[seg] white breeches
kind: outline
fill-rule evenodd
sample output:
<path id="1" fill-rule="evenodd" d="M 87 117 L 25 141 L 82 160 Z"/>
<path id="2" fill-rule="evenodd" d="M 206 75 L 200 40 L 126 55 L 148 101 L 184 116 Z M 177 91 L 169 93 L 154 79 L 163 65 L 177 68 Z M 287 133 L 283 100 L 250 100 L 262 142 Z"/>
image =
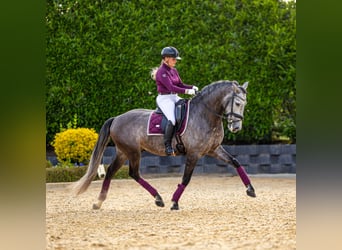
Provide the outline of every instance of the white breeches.
<path id="1" fill-rule="evenodd" d="M 156 99 L 157 104 L 160 108 L 167 118 L 167 119 L 171 121 L 174 126 L 175 124 L 175 113 L 174 115 L 175 109 L 175 104 L 178 100 L 182 99 L 176 94 L 170 94 L 168 95 L 158 95 Z"/>

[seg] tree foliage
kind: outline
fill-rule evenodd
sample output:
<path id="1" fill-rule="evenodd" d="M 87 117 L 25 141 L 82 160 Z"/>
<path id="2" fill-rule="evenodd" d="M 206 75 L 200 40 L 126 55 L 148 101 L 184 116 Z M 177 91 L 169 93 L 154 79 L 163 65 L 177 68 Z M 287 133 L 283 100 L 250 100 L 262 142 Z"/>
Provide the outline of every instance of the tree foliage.
<path id="1" fill-rule="evenodd" d="M 158 1 L 136 0 L 129 1 L 87 0 L 78 1 L 62 0 L 48 0 L 46 16 L 46 71 L 46 109 L 47 143 L 51 142 L 55 134 L 77 114 L 79 127 L 93 128 L 98 131 L 106 119 L 120 114 L 134 108 L 155 108 L 156 87 L 150 76 L 150 70 L 160 64 L 160 50 L 166 46 L 174 46 L 179 50 L 183 60 L 176 65 L 183 82 L 201 87 L 221 79 L 236 80 L 241 83 L 248 81 L 248 102 L 245 113 L 244 128 L 237 135 L 226 133 L 225 140 L 237 143 L 271 143 L 274 135 L 287 136 L 295 143 L 296 87 L 295 81 L 296 69 L 296 7 L 294 2 L 287 3 L 275 0 L 264 0 L 178 1 Z"/>

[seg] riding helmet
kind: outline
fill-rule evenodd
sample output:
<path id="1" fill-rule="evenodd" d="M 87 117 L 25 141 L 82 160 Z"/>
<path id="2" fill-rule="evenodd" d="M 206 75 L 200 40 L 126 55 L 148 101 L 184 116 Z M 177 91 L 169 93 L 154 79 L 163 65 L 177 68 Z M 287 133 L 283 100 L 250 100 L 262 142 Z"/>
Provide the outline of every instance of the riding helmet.
<path id="1" fill-rule="evenodd" d="M 166 47 L 162 49 L 161 54 L 162 58 L 168 57 L 172 57 L 178 59 L 176 60 L 181 60 L 181 56 L 180 58 L 178 50 L 174 47 L 168 46 L 170 47 Z"/>

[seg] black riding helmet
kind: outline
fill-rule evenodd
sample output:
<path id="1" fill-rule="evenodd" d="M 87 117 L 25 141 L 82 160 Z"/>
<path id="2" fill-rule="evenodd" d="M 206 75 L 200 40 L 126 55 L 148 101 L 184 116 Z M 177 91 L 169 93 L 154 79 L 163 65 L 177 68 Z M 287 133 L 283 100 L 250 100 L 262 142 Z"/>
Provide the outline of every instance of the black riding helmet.
<path id="1" fill-rule="evenodd" d="M 162 58 L 168 57 L 172 57 L 178 59 L 176 60 L 181 60 L 181 57 L 179 57 L 179 53 L 177 49 L 173 47 L 169 46 L 170 47 L 166 47 L 162 49 L 161 54 Z"/>

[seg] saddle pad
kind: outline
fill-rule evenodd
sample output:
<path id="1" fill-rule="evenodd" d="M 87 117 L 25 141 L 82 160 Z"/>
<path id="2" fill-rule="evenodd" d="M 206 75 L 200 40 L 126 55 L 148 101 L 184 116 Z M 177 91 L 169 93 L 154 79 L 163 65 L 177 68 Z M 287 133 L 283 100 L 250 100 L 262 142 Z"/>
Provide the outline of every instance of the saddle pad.
<path id="1" fill-rule="evenodd" d="M 161 123 L 163 118 L 163 114 L 158 114 L 154 112 L 151 112 L 151 113 L 148 120 L 147 135 L 161 135 L 165 134 L 163 133 Z"/>
<path id="2" fill-rule="evenodd" d="M 162 124 L 163 114 L 157 113 L 154 110 L 150 115 L 148 121 L 147 131 L 147 135 L 163 135 L 164 133 L 162 128 Z M 189 100 L 187 107 L 186 105 L 186 113 L 181 125 L 176 133 L 177 134 L 181 136 L 183 135 L 187 127 L 187 125 L 189 113 L 190 107 L 189 109 L 190 102 Z"/>

